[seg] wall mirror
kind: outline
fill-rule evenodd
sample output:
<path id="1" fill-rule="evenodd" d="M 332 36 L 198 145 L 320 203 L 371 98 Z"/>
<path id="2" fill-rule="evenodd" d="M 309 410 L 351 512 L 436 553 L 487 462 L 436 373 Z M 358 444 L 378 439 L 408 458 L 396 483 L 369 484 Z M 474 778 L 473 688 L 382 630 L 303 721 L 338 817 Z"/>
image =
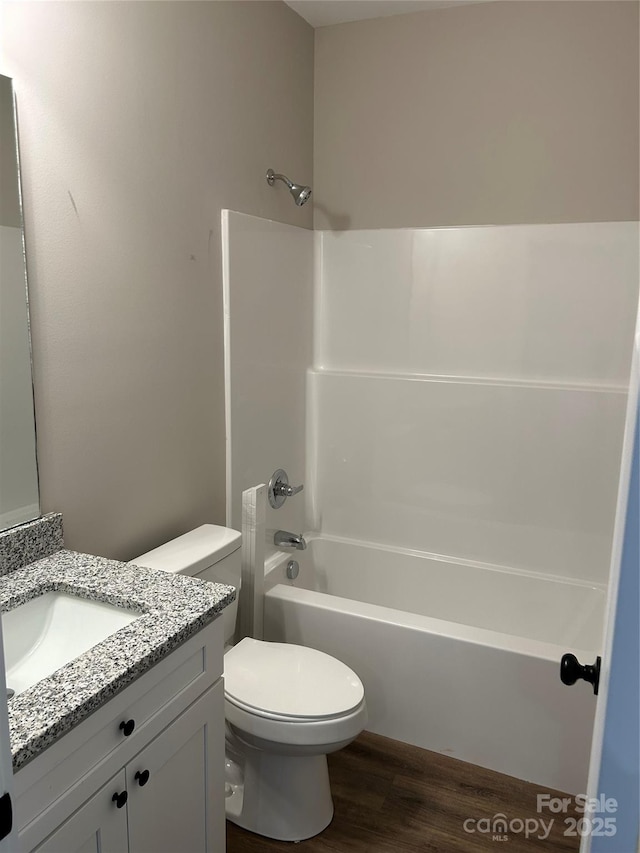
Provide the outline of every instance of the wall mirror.
<path id="1" fill-rule="evenodd" d="M 39 500 L 28 305 L 25 257 L 14 95 L 11 78 L 0 75 L 0 531 L 40 516 Z"/>

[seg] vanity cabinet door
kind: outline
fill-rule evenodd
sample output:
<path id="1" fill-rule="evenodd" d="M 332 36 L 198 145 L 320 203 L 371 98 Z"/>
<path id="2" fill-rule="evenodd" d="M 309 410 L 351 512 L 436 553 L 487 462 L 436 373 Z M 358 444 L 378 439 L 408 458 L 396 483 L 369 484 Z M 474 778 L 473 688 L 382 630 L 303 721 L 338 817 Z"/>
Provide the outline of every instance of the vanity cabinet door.
<path id="1" fill-rule="evenodd" d="M 223 684 L 219 681 L 159 735 L 126 766 L 128 800 L 129 852 L 136 853 L 225 853 L 224 778 L 224 707 Z"/>
<path id="2" fill-rule="evenodd" d="M 124 769 L 108 782 L 40 845 L 35 849 L 33 853 L 128 853 L 126 794 L 126 779 Z M 119 798 L 114 801 L 114 794 Z"/>

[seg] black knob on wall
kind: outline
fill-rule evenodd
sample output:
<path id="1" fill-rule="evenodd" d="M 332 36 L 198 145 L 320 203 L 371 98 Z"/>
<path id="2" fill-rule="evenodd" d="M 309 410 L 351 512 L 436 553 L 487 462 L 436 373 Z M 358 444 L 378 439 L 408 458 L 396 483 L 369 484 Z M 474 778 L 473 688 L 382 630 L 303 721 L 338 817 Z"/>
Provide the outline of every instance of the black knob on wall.
<path id="1" fill-rule="evenodd" d="M 116 803 L 116 807 L 119 809 L 123 808 L 126 804 L 128 799 L 127 791 L 124 791 L 120 793 L 114 793 L 112 797 L 112 801 Z"/>
<path id="2" fill-rule="evenodd" d="M 122 721 L 119 726 L 119 729 L 123 731 L 125 737 L 130 736 L 133 732 L 135 728 L 135 722 L 132 718 L 126 721 Z"/>
<path id="3" fill-rule="evenodd" d="M 148 769 L 141 771 L 137 771 L 135 774 L 134 779 L 138 781 L 139 786 L 143 787 L 149 781 L 150 773 Z"/>
<path id="4" fill-rule="evenodd" d="M 601 660 L 600 656 L 598 656 L 594 665 L 581 665 L 577 659 L 573 654 L 568 653 L 562 656 L 560 667 L 560 677 L 562 682 L 566 685 L 571 686 L 581 679 L 586 681 L 592 685 L 594 694 L 598 694 Z"/>

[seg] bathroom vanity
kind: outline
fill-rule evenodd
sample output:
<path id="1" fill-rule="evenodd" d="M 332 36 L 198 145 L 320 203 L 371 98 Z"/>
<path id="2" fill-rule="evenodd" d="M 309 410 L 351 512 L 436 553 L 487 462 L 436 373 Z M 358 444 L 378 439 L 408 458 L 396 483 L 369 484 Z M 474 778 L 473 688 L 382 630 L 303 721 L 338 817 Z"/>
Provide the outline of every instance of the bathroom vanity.
<path id="1" fill-rule="evenodd" d="M 116 853 L 191 853 L 223 853 L 225 846 L 224 779 L 223 628 L 222 610 L 235 598 L 235 588 L 61 550 L 0 577 L 0 604 L 5 612 L 52 593 L 77 599 L 95 601 L 131 612 L 136 617 L 95 646 L 8 700 L 9 723 L 14 771 L 14 819 L 22 853 L 68 853 L 104 850 Z M 7 665 L 8 688 L 17 668 Z"/>
<path id="2" fill-rule="evenodd" d="M 216 620 L 48 749 L 15 774 L 16 797 L 15 812 L 23 852 L 34 850 L 50 853 L 101 850 L 141 853 L 145 851 L 224 851 L 224 726 L 221 619 Z"/>

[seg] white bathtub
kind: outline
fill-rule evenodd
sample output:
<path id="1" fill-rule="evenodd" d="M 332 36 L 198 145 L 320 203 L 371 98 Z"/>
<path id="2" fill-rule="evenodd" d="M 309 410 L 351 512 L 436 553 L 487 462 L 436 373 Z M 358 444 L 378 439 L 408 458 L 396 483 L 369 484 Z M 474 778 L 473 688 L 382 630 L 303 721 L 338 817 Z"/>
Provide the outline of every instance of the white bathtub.
<path id="1" fill-rule="evenodd" d="M 574 793 L 585 791 L 595 702 L 591 686 L 581 682 L 568 689 L 559 680 L 559 662 L 563 652 L 574 652 L 582 663 L 593 663 L 600 648 L 605 590 L 573 582 L 564 582 L 515 571 L 342 540 L 309 536 L 309 548 L 267 565 L 264 614 L 266 639 L 293 642 L 324 650 L 349 664 L 361 677 L 365 686 L 371 731 L 543 785 Z M 291 558 L 300 561 L 300 574 L 296 582 L 287 581 L 284 568 Z"/>

